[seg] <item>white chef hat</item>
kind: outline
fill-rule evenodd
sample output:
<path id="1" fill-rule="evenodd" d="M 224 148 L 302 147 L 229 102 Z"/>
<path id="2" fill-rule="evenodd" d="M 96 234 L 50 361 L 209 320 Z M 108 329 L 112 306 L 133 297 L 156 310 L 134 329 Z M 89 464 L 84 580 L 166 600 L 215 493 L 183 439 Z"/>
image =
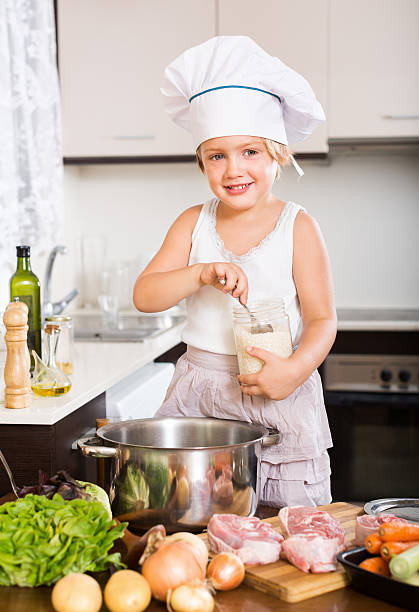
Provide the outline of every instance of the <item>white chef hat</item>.
<path id="1" fill-rule="evenodd" d="M 325 121 L 325 115 L 308 82 L 300 75 L 277 58 L 269 55 L 248 36 L 218 36 L 185 51 L 166 67 L 161 90 L 166 99 L 166 109 L 174 122 L 192 133 L 195 147 L 211 138 L 234 135 L 245 135 L 263 137 L 288 145 L 306 139 L 320 122 Z"/>

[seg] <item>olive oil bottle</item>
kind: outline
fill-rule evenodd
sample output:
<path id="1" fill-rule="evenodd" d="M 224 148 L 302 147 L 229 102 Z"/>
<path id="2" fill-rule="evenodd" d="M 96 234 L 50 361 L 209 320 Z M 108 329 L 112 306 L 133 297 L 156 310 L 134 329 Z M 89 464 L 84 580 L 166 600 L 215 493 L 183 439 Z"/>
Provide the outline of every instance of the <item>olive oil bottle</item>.
<path id="1" fill-rule="evenodd" d="M 29 352 L 31 356 L 31 373 L 35 365 L 31 350 L 35 350 L 38 355 L 42 358 L 41 322 L 40 283 L 36 275 L 31 271 L 30 252 L 30 246 L 23 245 L 16 247 L 17 261 L 17 266 L 16 271 L 10 280 L 10 301 L 17 297 L 22 302 L 26 303 L 29 311 L 28 316 L 28 338 L 27 340 Z"/>

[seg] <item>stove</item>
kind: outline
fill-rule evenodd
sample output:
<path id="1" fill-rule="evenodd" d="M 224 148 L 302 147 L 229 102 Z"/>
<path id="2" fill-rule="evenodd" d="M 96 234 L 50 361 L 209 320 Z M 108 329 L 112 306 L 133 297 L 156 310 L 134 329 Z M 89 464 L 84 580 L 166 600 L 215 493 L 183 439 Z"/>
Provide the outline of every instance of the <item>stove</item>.
<path id="1" fill-rule="evenodd" d="M 331 354 L 326 358 L 323 370 L 324 389 L 333 391 L 371 392 L 390 393 L 419 393 L 419 355 L 395 355 L 347 354 Z"/>
<path id="2" fill-rule="evenodd" d="M 419 311 L 412 309 L 338 309 L 338 333 L 334 346 L 321 367 L 325 401 L 334 446 L 329 450 L 332 472 L 332 494 L 334 500 L 364 500 L 394 497 L 417 497 L 417 467 L 419 463 Z"/>

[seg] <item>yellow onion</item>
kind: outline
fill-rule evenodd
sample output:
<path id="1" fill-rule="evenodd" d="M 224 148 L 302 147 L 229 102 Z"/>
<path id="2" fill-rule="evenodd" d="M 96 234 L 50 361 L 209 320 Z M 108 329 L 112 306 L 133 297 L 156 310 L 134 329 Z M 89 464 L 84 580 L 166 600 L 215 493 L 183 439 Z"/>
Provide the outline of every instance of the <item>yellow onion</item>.
<path id="1" fill-rule="evenodd" d="M 191 543 L 199 552 L 202 557 L 202 562 L 206 568 L 208 561 L 208 551 L 207 547 L 205 543 L 201 538 L 194 534 L 189 532 L 178 532 L 166 537 L 165 540 L 167 542 L 177 540 L 184 540 Z"/>
<path id="2" fill-rule="evenodd" d="M 208 567 L 207 577 L 210 583 L 215 589 L 223 591 L 233 589 L 240 585 L 244 578 L 245 574 L 245 568 L 241 559 L 233 553 L 229 552 L 221 552 L 212 559 Z"/>
<path id="3" fill-rule="evenodd" d="M 106 606 L 110 612 L 143 612 L 148 606 L 151 600 L 151 589 L 146 579 L 139 573 L 129 569 L 117 571 L 111 576 L 106 584 L 104 591 L 104 598 Z"/>
<path id="4" fill-rule="evenodd" d="M 101 589 L 97 581 L 89 575 L 78 573 L 66 575 L 57 582 L 53 588 L 51 595 L 51 602 L 53 607 L 56 612 L 73 612 L 77 609 L 77 612 L 98 612 L 102 606 L 102 594 Z"/>
<path id="5" fill-rule="evenodd" d="M 212 612 L 214 609 L 214 599 L 208 589 L 208 588 L 201 584 L 193 585 L 186 584 L 178 587 L 168 594 L 167 603 L 167 607 L 170 612 Z"/>
<path id="6" fill-rule="evenodd" d="M 184 540 L 174 540 L 172 541 L 164 541 L 158 549 L 158 550 L 146 558 L 142 566 L 142 573 L 148 582 L 150 586 L 153 596 L 160 601 L 166 601 L 169 589 L 174 589 L 181 585 L 198 581 L 203 582 L 205 578 L 206 566 L 203 562 L 202 555 L 194 545 Z"/>

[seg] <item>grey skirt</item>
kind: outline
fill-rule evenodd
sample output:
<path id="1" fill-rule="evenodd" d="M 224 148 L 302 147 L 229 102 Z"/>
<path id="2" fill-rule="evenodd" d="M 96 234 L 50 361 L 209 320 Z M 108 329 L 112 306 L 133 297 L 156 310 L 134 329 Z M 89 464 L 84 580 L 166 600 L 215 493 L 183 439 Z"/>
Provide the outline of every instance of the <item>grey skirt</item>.
<path id="1" fill-rule="evenodd" d="M 278 429 L 283 435 L 281 443 L 262 450 L 261 467 L 261 502 L 275 506 L 297 505 L 314 506 L 330 503 L 330 464 L 327 450 L 332 444 L 324 403 L 320 377 L 317 370 L 288 397 L 282 400 L 271 400 L 262 396 L 249 396 L 242 393 L 237 379 L 238 371 L 237 357 L 233 355 L 215 354 L 188 346 L 186 353 L 178 360 L 175 372 L 164 401 L 155 416 L 188 417 L 213 417 L 257 423 L 272 429 Z"/>

